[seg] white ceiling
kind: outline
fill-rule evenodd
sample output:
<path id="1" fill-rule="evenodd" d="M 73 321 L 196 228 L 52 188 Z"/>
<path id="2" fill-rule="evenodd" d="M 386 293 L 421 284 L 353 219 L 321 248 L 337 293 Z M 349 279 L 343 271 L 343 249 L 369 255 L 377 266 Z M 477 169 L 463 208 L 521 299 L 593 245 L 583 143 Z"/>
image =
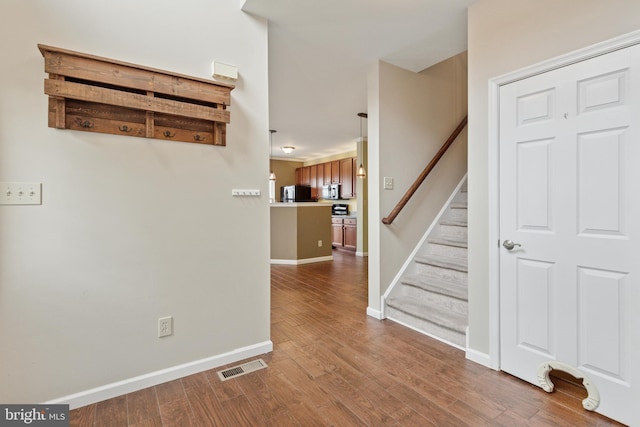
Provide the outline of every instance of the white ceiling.
<path id="1" fill-rule="evenodd" d="M 356 150 L 356 141 L 360 138 L 360 119 L 356 113 L 367 112 L 367 75 L 373 64 L 380 60 L 417 72 L 465 50 L 467 45 L 467 8 L 474 0 L 247 0 L 242 10 L 269 19 L 269 70 L 270 128 L 278 131 L 273 136 L 273 157 L 285 157 L 308 160 Z M 297 148 L 287 157 L 278 147 L 291 144 Z"/>

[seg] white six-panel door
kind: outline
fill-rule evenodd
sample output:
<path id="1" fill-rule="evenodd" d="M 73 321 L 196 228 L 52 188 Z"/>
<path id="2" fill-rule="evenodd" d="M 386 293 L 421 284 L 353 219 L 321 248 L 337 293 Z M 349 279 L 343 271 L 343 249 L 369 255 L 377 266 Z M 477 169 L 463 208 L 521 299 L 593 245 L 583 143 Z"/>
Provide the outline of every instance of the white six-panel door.
<path id="1" fill-rule="evenodd" d="M 600 402 L 596 411 L 631 425 L 640 425 L 640 261 L 640 73 L 640 46 L 633 46 L 503 86 L 500 90 L 500 324 L 501 369 L 539 386 L 538 367 L 545 362 L 558 361 L 576 368 L 600 391 Z M 509 250 L 501 246 L 506 239 L 520 245 Z"/>

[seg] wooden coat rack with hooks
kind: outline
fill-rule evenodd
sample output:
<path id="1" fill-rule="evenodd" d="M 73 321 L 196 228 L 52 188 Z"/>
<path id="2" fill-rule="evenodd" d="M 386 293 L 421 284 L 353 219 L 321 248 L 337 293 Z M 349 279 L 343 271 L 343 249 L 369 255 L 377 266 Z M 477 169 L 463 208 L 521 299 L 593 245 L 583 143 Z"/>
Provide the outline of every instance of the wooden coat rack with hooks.
<path id="1" fill-rule="evenodd" d="M 226 126 L 230 121 L 230 112 L 226 109 L 230 104 L 230 95 L 233 85 L 193 77 L 72 51 L 38 44 L 45 61 L 45 72 L 49 73 L 49 78 L 45 80 L 45 94 L 49 96 L 48 127 L 130 136 L 222 146 L 226 146 Z"/>

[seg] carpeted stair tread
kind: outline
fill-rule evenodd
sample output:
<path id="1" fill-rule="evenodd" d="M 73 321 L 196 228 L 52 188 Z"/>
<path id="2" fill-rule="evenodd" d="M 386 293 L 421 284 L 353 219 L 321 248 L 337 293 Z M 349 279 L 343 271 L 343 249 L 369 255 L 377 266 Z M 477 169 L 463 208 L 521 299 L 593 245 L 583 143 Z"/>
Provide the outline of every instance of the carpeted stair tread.
<path id="1" fill-rule="evenodd" d="M 385 305 L 388 309 L 388 318 L 421 331 L 428 335 L 437 337 L 456 346 L 464 346 L 466 337 L 468 296 L 467 277 L 467 200 L 468 200 L 466 180 L 449 203 L 446 210 L 438 220 L 438 226 L 430 234 L 413 259 L 415 265 L 404 271 L 396 286 L 385 300 Z"/>
<path id="2" fill-rule="evenodd" d="M 423 256 L 416 256 L 414 261 L 420 263 L 453 270 L 463 272 L 467 272 L 468 270 L 467 263 L 454 259 L 450 257 L 446 257 L 434 255 L 425 255 Z"/>
<path id="3" fill-rule="evenodd" d="M 464 334 L 466 331 L 467 316 L 447 310 L 441 308 L 433 304 L 422 302 L 418 303 L 411 298 L 400 296 L 392 297 L 387 300 L 387 305 L 392 308 L 412 316 Z"/>
<path id="4" fill-rule="evenodd" d="M 441 279 L 424 275 L 410 275 L 402 278 L 401 281 L 403 285 L 412 286 L 426 291 L 435 293 L 466 301 L 468 300 L 468 293 L 467 286 L 463 284 L 455 283 Z"/>
<path id="5" fill-rule="evenodd" d="M 452 209 L 467 209 L 468 207 L 468 206 L 467 202 L 460 202 L 454 201 L 448 206 Z"/>
<path id="6" fill-rule="evenodd" d="M 428 239 L 429 243 L 455 247 L 464 248 L 468 248 L 468 243 L 466 238 L 445 237 L 439 236 L 435 236 Z"/>
<path id="7" fill-rule="evenodd" d="M 444 219 L 440 220 L 439 224 L 442 225 L 450 226 L 454 226 L 467 227 L 467 218 L 461 218 L 459 219 Z"/>

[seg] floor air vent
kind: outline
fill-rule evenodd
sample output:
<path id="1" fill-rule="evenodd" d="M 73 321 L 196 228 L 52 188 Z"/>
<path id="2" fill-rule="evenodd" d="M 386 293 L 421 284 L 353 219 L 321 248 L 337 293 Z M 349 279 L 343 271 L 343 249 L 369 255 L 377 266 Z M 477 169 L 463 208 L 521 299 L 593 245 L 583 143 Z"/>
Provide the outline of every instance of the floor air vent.
<path id="1" fill-rule="evenodd" d="M 222 371 L 218 371 L 217 373 L 220 379 L 224 381 L 249 373 L 262 369 L 267 367 L 267 365 L 262 359 L 258 359 L 253 361 L 227 369 Z"/>

